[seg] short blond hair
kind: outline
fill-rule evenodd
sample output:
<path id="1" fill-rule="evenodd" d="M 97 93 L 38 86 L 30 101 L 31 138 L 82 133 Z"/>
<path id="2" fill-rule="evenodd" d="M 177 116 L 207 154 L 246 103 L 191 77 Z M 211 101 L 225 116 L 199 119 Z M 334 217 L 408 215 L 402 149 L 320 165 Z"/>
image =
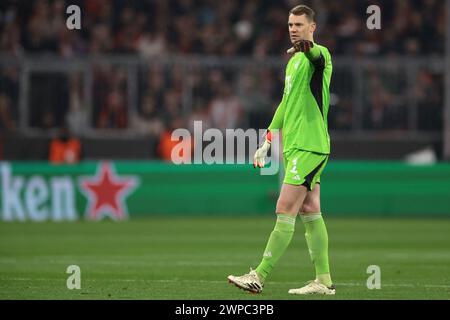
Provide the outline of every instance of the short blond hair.
<path id="1" fill-rule="evenodd" d="M 304 14 L 310 22 L 315 22 L 315 12 L 309 7 L 305 5 L 297 5 L 289 11 L 289 14 L 293 14 L 294 15 L 299 16 Z"/>

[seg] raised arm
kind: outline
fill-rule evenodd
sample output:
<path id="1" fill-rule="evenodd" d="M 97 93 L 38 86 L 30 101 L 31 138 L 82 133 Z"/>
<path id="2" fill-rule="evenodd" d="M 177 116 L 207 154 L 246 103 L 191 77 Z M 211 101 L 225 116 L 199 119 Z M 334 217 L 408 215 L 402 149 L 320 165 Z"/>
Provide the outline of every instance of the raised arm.
<path id="1" fill-rule="evenodd" d="M 318 46 L 314 45 L 314 42 L 307 40 L 300 40 L 296 42 L 295 42 L 293 46 L 293 47 L 288 50 L 288 53 L 303 52 L 309 61 L 317 68 L 324 68 L 325 66 L 325 58 L 323 54 Z"/>

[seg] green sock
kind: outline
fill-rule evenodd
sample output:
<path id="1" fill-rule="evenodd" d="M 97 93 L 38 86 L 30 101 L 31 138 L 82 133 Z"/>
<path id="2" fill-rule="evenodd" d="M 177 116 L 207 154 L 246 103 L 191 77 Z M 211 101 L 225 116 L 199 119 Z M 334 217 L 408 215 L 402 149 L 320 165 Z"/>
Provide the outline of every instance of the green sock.
<path id="1" fill-rule="evenodd" d="M 256 271 L 260 277 L 263 282 L 267 277 L 279 259 L 283 254 L 291 241 L 293 234 L 294 234 L 295 222 L 296 217 L 285 214 L 277 214 L 277 220 L 274 229 L 270 235 L 268 242 L 266 246 L 262 260 L 256 269 Z"/>
<path id="2" fill-rule="evenodd" d="M 321 213 L 313 214 L 300 215 L 305 226 L 305 236 L 312 262 L 315 268 L 316 278 L 319 282 L 329 287 L 332 285 L 329 268 L 328 253 L 328 236 L 326 227 L 323 219 Z"/>

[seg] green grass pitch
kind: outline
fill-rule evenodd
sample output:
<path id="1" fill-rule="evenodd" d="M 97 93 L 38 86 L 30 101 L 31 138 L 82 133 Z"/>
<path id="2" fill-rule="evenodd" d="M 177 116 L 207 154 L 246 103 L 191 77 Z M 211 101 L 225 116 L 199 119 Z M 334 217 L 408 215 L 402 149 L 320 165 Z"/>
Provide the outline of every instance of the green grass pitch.
<path id="1" fill-rule="evenodd" d="M 81 222 L 71 223 L 0 223 L 0 299 L 265 299 L 450 299 L 450 219 L 326 218 L 330 241 L 330 260 L 333 279 L 337 288 L 337 296 L 288 296 L 287 289 L 300 286 L 313 277 L 313 270 L 304 241 L 304 227 L 298 218 L 293 241 L 268 280 L 261 295 L 249 294 L 226 282 L 227 274 L 241 274 L 256 266 L 262 254 L 267 239 L 276 219 L 268 215 L 263 217 L 247 218 L 226 217 L 152 218 L 116 223 L 107 221 L 98 223 Z M 70 275 L 65 272 L 69 265 L 78 265 L 81 269 L 81 290 L 68 290 L 65 284 Z M 381 269 L 381 289 L 369 290 L 366 285 L 368 265 L 378 265 Z"/>

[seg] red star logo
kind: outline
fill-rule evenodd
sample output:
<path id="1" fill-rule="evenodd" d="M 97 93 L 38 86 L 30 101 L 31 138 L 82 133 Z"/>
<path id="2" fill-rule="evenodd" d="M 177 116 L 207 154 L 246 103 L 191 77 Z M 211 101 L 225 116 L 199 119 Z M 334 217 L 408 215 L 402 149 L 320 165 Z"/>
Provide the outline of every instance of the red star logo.
<path id="1" fill-rule="evenodd" d="M 88 198 L 88 202 L 85 214 L 85 217 L 91 220 L 99 220 L 108 214 L 113 220 L 121 220 L 126 219 L 128 215 L 125 199 L 138 185 L 138 178 L 134 176 L 119 177 L 115 172 L 113 164 L 106 162 L 101 162 L 94 177 L 81 177 L 79 183 L 81 190 L 86 196 Z"/>

